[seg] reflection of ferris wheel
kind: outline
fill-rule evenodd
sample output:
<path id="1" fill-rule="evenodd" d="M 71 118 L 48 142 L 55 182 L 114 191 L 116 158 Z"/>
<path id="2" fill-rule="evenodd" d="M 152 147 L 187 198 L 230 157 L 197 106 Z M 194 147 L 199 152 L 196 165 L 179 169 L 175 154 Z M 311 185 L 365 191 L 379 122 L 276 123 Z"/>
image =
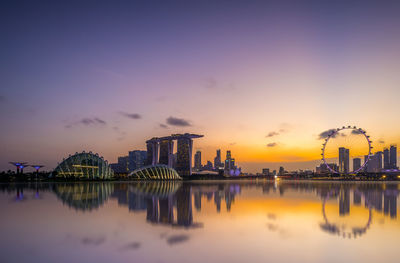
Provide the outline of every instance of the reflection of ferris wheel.
<path id="1" fill-rule="evenodd" d="M 346 126 L 348 127 L 343 126 L 342 128 L 332 129 L 327 136 L 322 146 L 322 160 L 327 169 L 332 173 L 348 174 L 352 174 L 352 173 L 356 174 L 364 169 L 370 159 L 371 152 L 373 147 L 371 146 L 371 142 L 368 135 L 367 135 L 365 130 L 358 128 L 355 126 Z M 326 150 L 328 142 L 335 138 L 342 136 L 344 131 L 350 132 L 350 134 L 357 135 L 361 135 L 363 141 L 366 145 L 368 154 L 365 157 L 365 162 L 362 164 L 360 163 L 359 167 L 353 167 L 352 172 L 349 168 L 349 166 L 347 163 L 347 170 L 340 169 L 338 170 L 330 164 L 328 163 Z M 347 156 L 349 150 L 347 149 Z M 340 159 L 339 161 L 339 167 L 340 165 Z M 349 159 L 349 156 L 346 157 Z"/>
<path id="2" fill-rule="evenodd" d="M 352 238 L 353 237 L 355 238 L 362 235 L 366 233 L 366 232 L 369 228 L 372 222 L 372 208 L 367 198 L 362 193 L 357 190 L 353 190 L 361 196 L 364 196 L 365 203 L 365 207 L 369 210 L 368 219 L 364 226 L 357 227 L 353 227 L 350 231 L 344 232 L 342 228 L 338 225 L 329 221 L 326 212 L 326 204 L 328 200 L 329 200 L 333 192 L 332 190 L 323 200 L 322 207 L 322 212 L 325 223 L 320 224 L 320 226 L 324 231 L 344 237 Z"/>

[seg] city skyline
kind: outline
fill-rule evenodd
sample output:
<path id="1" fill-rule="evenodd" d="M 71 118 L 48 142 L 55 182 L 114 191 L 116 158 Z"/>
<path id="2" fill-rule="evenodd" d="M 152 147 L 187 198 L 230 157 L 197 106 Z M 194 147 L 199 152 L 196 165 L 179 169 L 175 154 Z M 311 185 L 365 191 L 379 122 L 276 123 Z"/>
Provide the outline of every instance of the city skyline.
<path id="1" fill-rule="evenodd" d="M 213 3 L 177 3 L 153 5 L 149 3 L 96 3 L 61 3 L 50 5 L 43 3 L 5 3 L 2 8 L 0 31 L 2 35 L 1 61 L 0 120 L 2 124 L 0 140 L 0 170 L 11 170 L 10 160 L 44 164 L 47 170 L 53 169 L 64 156 L 85 150 L 101 153 L 109 162 L 115 162 L 120 154 L 135 150 L 146 150 L 144 140 L 165 134 L 192 132 L 206 137 L 197 141 L 193 151 L 201 150 L 203 160 L 214 160 L 216 149 L 235 152 L 235 161 L 244 171 L 257 172 L 266 167 L 277 170 L 282 165 L 288 170 L 315 168 L 320 162 L 321 137 L 327 130 L 345 125 L 355 125 L 367 130 L 374 142 L 374 150 L 380 151 L 392 144 L 400 144 L 397 103 L 400 94 L 398 70 L 400 63 L 398 48 L 400 44 L 400 3 L 353 2 L 288 4 L 284 1 L 248 3 L 232 1 L 229 5 L 217 1 Z"/>

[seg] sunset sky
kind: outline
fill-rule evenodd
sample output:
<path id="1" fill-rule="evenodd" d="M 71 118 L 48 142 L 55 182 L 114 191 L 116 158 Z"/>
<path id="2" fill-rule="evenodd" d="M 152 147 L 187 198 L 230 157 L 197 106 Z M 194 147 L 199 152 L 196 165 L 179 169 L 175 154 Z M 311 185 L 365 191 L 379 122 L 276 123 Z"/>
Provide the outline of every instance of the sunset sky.
<path id="1" fill-rule="evenodd" d="M 145 149 L 145 140 L 152 137 L 187 132 L 203 134 L 205 138 L 195 139 L 194 149 L 203 151 L 203 162 L 214 159 L 216 149 L 231 150 L 233 156 L 245 172 L 260 172 L 263 167 L 276 168 L 283 164 L 287 169 L 314 168 L 320 156 L 321 141 L 318 135 L 329 129 L 349 125 L 361 127 L 368 132 L 376 150 L 400 141 L 400 109 L 398 103 L 400 96 L 400 1 L 148 1 L 126 3 L 115 1 L 69 1 L 65 3 L 34 1 L 7 1 L 0 4 L 0 170 L 12 169 L 9 160 L 43 164 L 52 170 L 63 157 L 83 150 L 97 152 L 111 162 L 135 149 Z"/>

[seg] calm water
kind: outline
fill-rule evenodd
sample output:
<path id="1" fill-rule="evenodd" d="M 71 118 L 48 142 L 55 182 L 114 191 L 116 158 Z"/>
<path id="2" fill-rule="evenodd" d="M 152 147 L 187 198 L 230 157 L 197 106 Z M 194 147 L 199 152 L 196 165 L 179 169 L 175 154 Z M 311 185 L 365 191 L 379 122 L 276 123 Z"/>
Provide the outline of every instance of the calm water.
<path id="1" fill-rule="evenodd" d="M 214 262 L 400 262 L 400 221 L 398 217 L 398 200 L 400 184 L 392 183 L 329 183 L 295 182 L 235 182 L 213 182 L 191 183 L 174 182 L 154 183 L 88 183 L 12 184 L 0 184 L 0 262 Z"/>

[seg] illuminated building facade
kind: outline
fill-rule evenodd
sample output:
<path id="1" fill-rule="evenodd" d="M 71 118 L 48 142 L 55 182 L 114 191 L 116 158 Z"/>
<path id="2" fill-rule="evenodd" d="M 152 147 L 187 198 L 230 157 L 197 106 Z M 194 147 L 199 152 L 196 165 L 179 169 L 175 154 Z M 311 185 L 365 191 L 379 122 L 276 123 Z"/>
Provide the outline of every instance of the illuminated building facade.
<path id="1" fill-rule="evenodd" d="M 97 154 L 93 154 L 92 152 L 88 152 L 83 151 L 82 153 L 78 153 L 71 155 L 65 159 L 55 168 L 54 173 L 56 177 L 70 178 L 93 179 L 109 179 L 114 176 L 114 172 L 109 165 L 110 164 Z"/>
<path id="2" fill-rule="evenodd" d="M 180 180 L 182 179 L 174 169 L 166 165 L 158 164 L 159 165 L 151 166 L 146 166 L 138 169 L 130 173 L 130 177 L 140 180 Z"/>

